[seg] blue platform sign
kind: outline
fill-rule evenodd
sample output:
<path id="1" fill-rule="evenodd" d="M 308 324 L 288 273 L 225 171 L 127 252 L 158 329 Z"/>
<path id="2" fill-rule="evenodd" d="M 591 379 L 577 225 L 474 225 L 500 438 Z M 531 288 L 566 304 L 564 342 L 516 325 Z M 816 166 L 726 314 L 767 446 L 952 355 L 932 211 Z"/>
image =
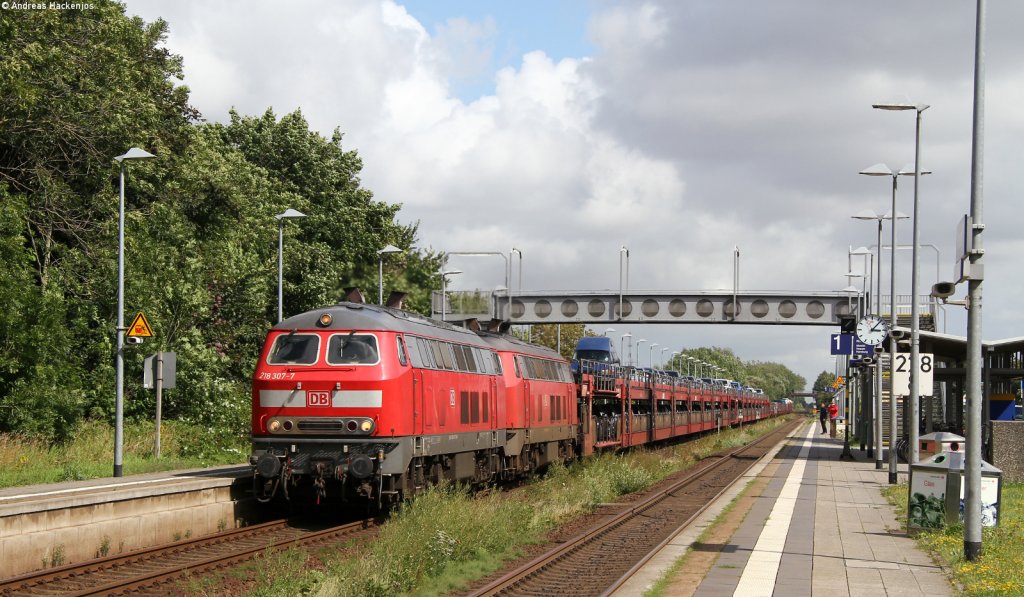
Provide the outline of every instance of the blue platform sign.
<path id="1" fill-rule="evenodd" d="M 831 334 L 830 350 L 830 354 L 835 355 L 874 356 L 874 347 L 863 343 L 855 336 L 847 334 Z"/>

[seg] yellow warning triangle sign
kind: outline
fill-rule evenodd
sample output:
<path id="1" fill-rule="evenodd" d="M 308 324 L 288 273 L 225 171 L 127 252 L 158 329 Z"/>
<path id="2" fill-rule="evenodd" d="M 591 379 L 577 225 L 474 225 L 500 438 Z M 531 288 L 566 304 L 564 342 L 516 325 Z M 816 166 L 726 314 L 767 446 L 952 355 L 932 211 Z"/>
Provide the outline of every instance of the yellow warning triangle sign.
<path id="1" fill-rule="evenodd" d="M 140 311 L 135 317 L 132 322 L 128 327 L 126 332 L 126 336 L 131 337 L 153 337 L 153 331 L 151 326 L 143 312 Z"/>
<path id="2" fill-rule="evenodd" d="M 833 388 L 837 390 L 840 386 L 844 385 L 845 382 L 842 376 L 839 376 L 835 381 L 833 384 Z"/>

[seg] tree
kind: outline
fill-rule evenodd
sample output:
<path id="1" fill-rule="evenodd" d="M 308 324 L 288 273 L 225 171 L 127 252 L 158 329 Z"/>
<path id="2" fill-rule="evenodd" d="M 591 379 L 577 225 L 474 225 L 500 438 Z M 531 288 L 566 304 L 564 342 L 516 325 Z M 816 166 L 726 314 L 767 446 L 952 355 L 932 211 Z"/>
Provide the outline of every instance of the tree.
<path id="1" fill-rule="evenodd" d="M 586 328 L 585 324 L 542 324 L 532 326 L 532 339 L 534 343 L 556 350 L 559 345 L 559 327 L 561 340 L 560 345 L 562 358 L 571 359 L 577 344 L 582 337 L 597 335 Z"/>
<path id="2" fill-rule="evenodd" d="M 831 399 L 833 394 L 832 390 L 833 386 L 837 379 L 835 374 L 823 370 L 817 377 L 812 387 L 812 392 L 819 403 L 822 399 Z"/>

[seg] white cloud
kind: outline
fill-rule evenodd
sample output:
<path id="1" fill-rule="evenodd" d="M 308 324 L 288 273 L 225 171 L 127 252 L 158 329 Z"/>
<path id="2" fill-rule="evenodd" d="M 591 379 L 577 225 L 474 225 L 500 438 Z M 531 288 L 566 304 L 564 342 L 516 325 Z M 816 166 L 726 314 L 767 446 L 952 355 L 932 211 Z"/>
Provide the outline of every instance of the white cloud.
<path id="1" fill-rule="evenodd" d="M 524 54 L 519 64 L 493 73 L 494 91 L 467 104 L 452 91 L 462 79 L 480 79 L 501 34 L 499 21 L 451 16 L 433 36 L 400 5 L 389 0 L 194 3 L 130 0 L 128 10 L 151 20 L 161 13 L 171 24 L 170 50 L 183 55 L 193 102 L 210 120 L 223 120 L 230 106 L 252 115 L 272 105 L 279 115 L 300 107 L 312 125 L 326 135 L 340 126 L 348 149 L 357 149 L 364 158 L 363 182 L 380 200 L 404 203 L 401 220 L 419 220 L 422 244 L 446 251 L 522 249 L 526 289 L 611 289 L 618 285 L 619 245 L 630 246 L 632 288 L 694 290 L 732 287 L 732 247 L 741 249 L 741 289 L 823 290 L 844 287 L 847 247 L 874 243 L 873 229 L 848 217 L 861 209 L 888 210 L 888 186 L 856 172 L 881 160 L 897 167 L 913 159 L 913 117 L 871 110 L 870 104 L 900 98 L 932 104 L 923 121 L 923 161 L 936 173 L 922 181 L 921 241 L 941 246 L 947 272 L 955 219 L 968 209 L 973 11 L 966 5 L 935 12 L 925 0 L 890 7 L 882 20 L 863 7 L 784 0 L 775 2 L 599 4 L 588 29 L 595 55 L 554 61 L 541 50 Z M 1018 64 L 1024 42 L 1013 27 L 1024 15 L 1024 7 L 1000 5 L 989 12 L 986 237 L 992 254 L 986 284 L 986 338 L 1022 334 L 1015 298 L 1021 291 L 1013 261 L 1024 213 L 1018 176 L 1024 85 Z M 733 346 L 742 358 L 784 361 L 809 379 L 830 366 L 826 329 L 657 326 L 634 331 L 662 344 Z M 505 282 L 502 260 L 461 258 L 455 287 L 492 287 Z M 898 209 L 909 213 L 910 183 L 904 180 Z M 931 284 L 930 265 L 922 269 L 922 287 Z"/>

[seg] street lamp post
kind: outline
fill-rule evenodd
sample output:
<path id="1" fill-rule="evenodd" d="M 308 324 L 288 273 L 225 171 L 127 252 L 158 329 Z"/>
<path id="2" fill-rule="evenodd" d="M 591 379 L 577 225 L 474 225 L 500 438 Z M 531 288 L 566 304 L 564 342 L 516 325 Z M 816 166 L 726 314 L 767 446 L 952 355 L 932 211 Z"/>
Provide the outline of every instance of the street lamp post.
<path id="1" fill-rule="evenodd" d="M 625 256 L 626 274 L 626 289 L 628 290 L 629 255 L 629 249 L 624 245 L 620 245 L 619 262 L 619 291 L 618 314 L 618 318 L 621 319 L 623 315 L 623 255 Z"/>
<path id="2" fill-rule="evenodd" d="M 852 393 L 850 388 L 854 385 L 850 379 L 849 370 L 850 357 L 847 355 L 845 361 L 845 369 L 847 380 L 847 387 L 844 395 L 843 406 L 844 428 L 844 444 L 840 459 L 845 460 L 855 460 L 850 450 L 849 435 L 849 431 L 851 423 L 851 414 L 853 410 L 851 406 Z M 858 294 L 858 305 L 860 301 L 859 290 L 853 284 L 843 289 L 847 293 L 849 298 L 853 294 Z M 855 274 L 851 271 L 846 274 L 848 278 L 855 277 L 862 277 L 862 274 Z"/>
<path id="3" fill-rule="evenodd" d="M 669 347 L 663 347 L 661 350 L 661 359 L 660 359 L 662 363 L 665 363 L 665 352 L 671 350 Z"/>
<path id="4" fill-rule="evenodd" d="M 858 378 L 857 388 L 858 406 L 854 413 L 858 416 L 855 429 L 859 428 L 858 437 L 860 441 L 860 447 L 861 451 L 867 450 L 869 459 L 873 454 L 870 443 L 872 412 L 870 402 L 865 400 L 865 390 L 867 385 Z M 865 258 L 862 262 L 862 267 L 865 274 L 862 278 L 862 282 L 858 305 L 858 315 L 862 317 L 870 312 L 869 298 L 872 293 L 871 288 L 874 272 L 874 253 L 866 247 L 861 246 L 849 252 L 849 256 L 860 256 Z"/>
<path id="5" fill-rule="evenodd" d="M 919 220 L 919 183 L 921 174 L 920 153 L 921 113 L 930 107 L 925 104 L 876 104 L 872 106 L 877 109 L 902 111 L 911 110 L 916 111 L 914 185 L 912 223 L 912 234 L 911 309 L 911 356 L 910 385 L 909 464 L 916 464 L 919 459 L 918 435 L 919 431 L 919 399 L 920 389 L 919 354 L 920 350 L 919 327 L 918 272 Z"/>
<path id="6" fill-rule="evenodd" d="M 639 366 L 640 364 L 639 360 L 640 356 L 640 345 L 648 341 L 644 340 L 646 339 L 641 339 L 636 342 L 636 355 L 635 359 L 636 363 L 635 362 L 636 366 Z"/>
<path id="7" fill-rule="evenodd" d="M 294 209 L 288 208 L 282 213 L 274 216 L 279 222 L 279 236 L 278 259 L 278 322 L 282 321 L 283 317 L 283 227 L 285 219 L 306 217 L 305 214 Z"/>
<path id="8" fill-rule="evenodd" d="M 388 244 L 381 250 L 377 251 L 379 258 L 379 270 L 378 283 L 379 289 L 379 299 L 378 304 L 383 306 L 383 261 L 384 255 L 394 253 L 400 253 L 404 251 L 392 245 Z"/>
<path id="9" fill-rule="evenodd" d="M 441 320 L 446 321 L 446 284 L 447 276 L 461 274 L 463 271 L 456 269 L 445 270 L 440 273 L 442 284 L 441 307 Z"/>
<path id="10" fill-rule="evenodd" d="M 620 349 L 625 348 L 625 341 L 632 338 L 632 333 L 625 333 L 620 336 Z M 626 358 L 626 364 L 628 367 L 630 360 L 631 354 L 627 353 Z"/>
<path id="11" fill-rule="evenodd" d="M 125 227 L 124 223 L 125 205 L 125 178 L 127 161 L 152 159 L 157 157 L 139 148 L 131 148 L 126 153 L 114 158 L 119 164 L 119 203 L 118 226 L 118 269 L 117 294 L 115 375 L 116 379 L 115 402 L 115 448 L 113 472 L 114 477 L 121 477 L 123 470 L 122 458 L 123 452 L 123 390 L 124 368 L 123 359 L 124 337 L 124 265 Z"/>
<path id="12" fill-rule="evenodd" d="M 875 313 L 881 317 L 881 270 L 882 266 L 881 249 L 882 221 L 888 219 L 891 223 L 894 231 L 896 220 L 908 217 L 894 209 L 881 216 L 870 210 L 864 211 L 852 217 L 861 220 L 877 220 L 876 268 Z M 883 455 L 882 442 L 883 438 L 882 393 L 882 367 L 881 358 L 877 358 L 875 364 L 874 379 L 875 383 L 874 438 L 876 470 L 881 470 L 883 466 Z M 896 176 L 893 174 L 893 193 L 892 202 L 895 207 Z M 891 301 L 895 291 L 891 287 L 891 298 L 890 305 L 895 304 Z M 871 173 L 875 176 L 885 175 Z M 892 238 L 895 239 L 895 231 Z"/>
<path id="13" fill-rule="evenodd" d="M 655 347 L 659 346 L 659 344 L 657 343 L 651 343 L 649 346 L 649 365 L 652 370 L 653 370 L 653 351 Z"/>
<path id="14" fill-rule="evenodd" d="M 911 174 L 905 170 L 894 172 L 885 164 L 877 164 L 859 172 L 864 175 L 875 176 L 890 176 L 892 180 L 892 206 L 890 214 L 894 214 L 891 229 L 891 246 L 896 247 L 896 219 L 901 219 L 896 207 L 896 196 L 898 176 Z M 888 482 L 895 485 L 898 481 L 897 458 L 895 447 L 898 430 L 896 401 L 890 382 L 890 403 L 889 407 L 890 421 L 890 429 L 888 461 Z M 894 330 L 897 323 L 895 273 L 896 250 L 892 250 L 890 270 L 890 330 Z M 890 380 L 894 379 L 895 367 L 895 355 L 897 348 L 896 340 L 890 334 Z"/>

